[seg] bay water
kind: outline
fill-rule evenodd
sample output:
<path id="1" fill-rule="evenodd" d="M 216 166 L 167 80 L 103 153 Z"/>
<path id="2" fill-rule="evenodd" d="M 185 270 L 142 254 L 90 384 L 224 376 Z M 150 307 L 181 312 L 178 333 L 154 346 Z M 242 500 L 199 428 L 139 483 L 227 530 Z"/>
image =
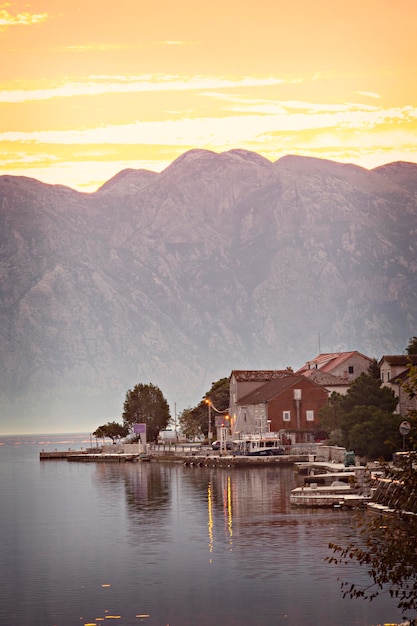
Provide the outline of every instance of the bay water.
<path id="1" fill-rule="evenodd" d="M 0 624 L 7 626 L 70 626 L 112 623 L 123 625 L 146 624 L 150 626 L 362 626 L 401 622 L 401 614 L 387 594 L 371 602 L 342 597 L 339 579 L 368 584 L 366 572 L 353 562 L 348 568 L 328 564 L 324 559 L 331 554 L 329 542 L 345 545 L 351 538 L 357 539 L 352 511 L 299 509 L 289 506 L 289 492 L 298 483 L 294 467 L 249 469 L 184 467 L 181 463 L 80 463 L 63 460 L 39 461 L 40 450 L 80 449 L 90 447 L 89 434 L 0 437 Z"/>

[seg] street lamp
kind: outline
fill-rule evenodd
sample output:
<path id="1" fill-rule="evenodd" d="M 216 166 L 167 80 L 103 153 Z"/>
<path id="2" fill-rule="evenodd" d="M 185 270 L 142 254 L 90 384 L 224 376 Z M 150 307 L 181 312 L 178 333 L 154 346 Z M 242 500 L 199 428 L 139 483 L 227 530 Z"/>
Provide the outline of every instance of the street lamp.
<path id="1" fill-rule="evenodd" d="M 211 443 L 212 437 L 211 415 L 211 400 L 207 398 L 206 397 L 204 401 L 208 406 L 208 437 L 209 443 Z"/>

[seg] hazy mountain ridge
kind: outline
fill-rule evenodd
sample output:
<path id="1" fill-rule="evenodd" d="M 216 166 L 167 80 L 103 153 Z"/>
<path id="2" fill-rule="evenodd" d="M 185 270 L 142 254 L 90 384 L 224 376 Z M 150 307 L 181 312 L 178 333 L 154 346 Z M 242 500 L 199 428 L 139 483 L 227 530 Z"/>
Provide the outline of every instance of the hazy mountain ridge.
<path id="1" fill-rule="evenodd" d="M 1 414 L 11 419 L 23 411 L 37 418 L 55 414 L 56 420 L 87 416 L 94 424 L 120 417 L 125 391 L 137 382 L 152 382 L 160 386 L 172 406 L 175 401 L 180 409 L 199 400 L 213 380 L 230 373 L 232 368 L 297 367 L 317 353 L 319 332 L 323 351 L 358 349 L 371 356 L 403 351 L 410 336 L 416 334 L 417 253 L 417 164 L 395 163 L 370 171 L 329 161 L 289 156 L 272 163 L 257 154 L 239 150 L 219 154 L 195 149 L 182 156 L 161 173 L 129 170 L 119 173 L 93 194 L 83 194 L 61 186 L 50 186 L 28 178 L 0 177 L 0 329 L 0 349 L 4 365 L 0 382 Z"/>

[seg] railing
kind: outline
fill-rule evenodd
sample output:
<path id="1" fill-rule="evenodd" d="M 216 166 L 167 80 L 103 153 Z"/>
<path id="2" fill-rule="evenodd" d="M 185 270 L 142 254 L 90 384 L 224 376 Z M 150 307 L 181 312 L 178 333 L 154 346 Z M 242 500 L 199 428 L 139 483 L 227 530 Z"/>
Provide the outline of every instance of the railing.
<path id="1" fill-rule="evenodd" d="M 203 446 L 199 443 L 172 443 L 168 444 L 149 444 L 149 451 L 155 454 L 165 455 L 174 454 L 183 454 L 185 455 L 195 453 L 201 453 L 209 450 L 201 447 Z"/>

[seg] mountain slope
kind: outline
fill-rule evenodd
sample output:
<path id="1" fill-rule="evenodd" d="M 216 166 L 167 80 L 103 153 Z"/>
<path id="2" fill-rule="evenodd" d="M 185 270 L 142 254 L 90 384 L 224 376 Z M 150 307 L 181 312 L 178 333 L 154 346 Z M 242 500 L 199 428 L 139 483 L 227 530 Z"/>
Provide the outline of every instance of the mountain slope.
<path id="1" fill-rule="evenodd" d="M 404 350 L 409 337 L 416 333 L 417 165 L 397 163 L 372 170 L 315 159 L 287 156 L 273 164 L 256 154 L 238 149 L 221 154 L 195 149 L 181 156 L 162 173 L 128 170 L 120 173 L 94 194 L 83 194 L 61 186 L 48 186 L 32 179 L 0 176 L 0 351 L 4 365 L 0 379 L 1 417 L 11 427 L 23 418 L 36 421 L 36 429 L 65 430 L 65 423 L 85 431 L 110 419 L 119 419 L 126 390 L 138 382 L 154 382 L 178 409 L 197 403 L 213 381 L 229 374 L 232 368 L 297 367 L 317 353 L 319 335 L 323 351 L 357 349 L 373 357 Z"/>

